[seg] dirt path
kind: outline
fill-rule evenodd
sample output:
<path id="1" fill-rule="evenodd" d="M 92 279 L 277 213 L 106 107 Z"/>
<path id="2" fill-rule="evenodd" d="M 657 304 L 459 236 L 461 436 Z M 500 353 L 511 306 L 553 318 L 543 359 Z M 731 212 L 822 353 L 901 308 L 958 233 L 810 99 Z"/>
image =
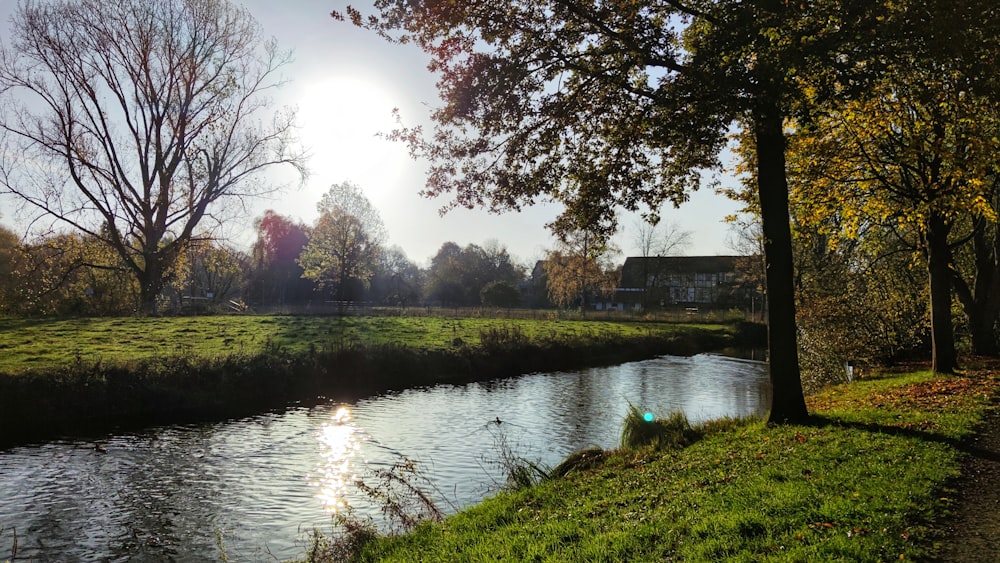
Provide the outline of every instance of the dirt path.
<path id="1" fill-rule="evenodd" d="M 968 444 L 969 457 L 963 469 L 963 475 L 958 484 L 958 503 L 954 516 L 948 524 L 948 535 L 936 562 L 995 563 L 1000 561 L 1000 410 L 997 404 L 990 412 L 977 434 Z"/>

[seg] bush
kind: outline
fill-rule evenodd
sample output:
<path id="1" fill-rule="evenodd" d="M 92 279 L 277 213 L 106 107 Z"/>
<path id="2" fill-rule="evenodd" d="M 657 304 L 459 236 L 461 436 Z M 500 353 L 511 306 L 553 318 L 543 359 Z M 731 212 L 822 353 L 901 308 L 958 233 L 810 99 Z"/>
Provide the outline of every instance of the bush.
<path id="1" fill-rule="evenodd" d="M 486 306 L 504 308 L 513 308 L 519 306 L 521 301 L 521 295 L 517 288 L 505 281 L 493 281 L 486 284 L 482 289 L 480 293 L 480 298 L 482 305 Z"/>

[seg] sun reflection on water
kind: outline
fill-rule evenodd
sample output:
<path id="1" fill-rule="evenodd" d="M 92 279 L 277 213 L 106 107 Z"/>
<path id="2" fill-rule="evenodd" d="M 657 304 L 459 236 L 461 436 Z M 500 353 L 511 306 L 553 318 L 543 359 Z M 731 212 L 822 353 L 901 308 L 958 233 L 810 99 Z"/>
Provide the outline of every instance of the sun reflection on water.
<path id="1" fill-rule="evenodd" d="M 311 484 L 318 489 L 317 496 L 325 510 L 330 513 L 336 513 L 345 510 L 348 506 L 347 496 L 357 478 L 354 467 L 356 457 L 361 447 L 360 430 L 353 424 L 350 409 L 342 406 L 335 412 L 330 421 L 322 425 L 318 433 L 321 461 Z"/>

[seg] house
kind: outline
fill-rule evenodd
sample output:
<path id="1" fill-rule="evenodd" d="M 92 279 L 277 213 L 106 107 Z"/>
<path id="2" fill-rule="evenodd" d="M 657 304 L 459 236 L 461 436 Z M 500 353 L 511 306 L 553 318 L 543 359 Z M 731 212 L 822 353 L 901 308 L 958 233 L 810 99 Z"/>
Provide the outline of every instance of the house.
<path id="1" fill-rule="evenodd" d="M 616 291 L 616 301 L 624 304 L 625 308 L 637 310 L 651 310 L 675 308 L 701 308 L 710 309 L 749 308 L 755 298 L 761 300 L 754 283 L 747 283 L 747 276 L 740 270 L 746 270 L 748 264 L 753 263 L 753 257 L 729 256 L 674 256 L 668 257 L 627 257 L 622 270 L 621 281 Z"/>

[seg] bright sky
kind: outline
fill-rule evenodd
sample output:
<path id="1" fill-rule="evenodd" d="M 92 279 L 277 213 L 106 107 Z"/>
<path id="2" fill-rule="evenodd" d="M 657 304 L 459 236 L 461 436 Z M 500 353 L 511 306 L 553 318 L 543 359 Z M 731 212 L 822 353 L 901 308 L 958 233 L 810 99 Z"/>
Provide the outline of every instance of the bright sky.
<path id="1" fill-rule="evenodd" d="M 378 139 L 375 134 L 393 129 L 392 109 L 398 107 L 405 124 L 410 125 L 426 121 L 430 107 L 438 104 L 434 75 L 426 70 L 427 57 L 413 45 L 395 45 L 329 16 L 330 10 L 343 10 L 348 0 L 236 0 L 244 3 L 263 26 L 265 34 L 275 36 L 282 47 L 294 50 L 294 61 L 283 70 L 290 82 L 277 93 L 276 105 L 298 106 L 300 138 L 310 151 L 310 178 L 302 188 L 293 188 L 270 201 L 260 201 L 247 218 L 245 228 L 229 232 L 244 247 L 252 241 L 252 219 L 269 209 L 311 224 L 317 217 L 315 205 L 330 185 L 348 180 L 360 186 L 380 212 L 389 232 L 390 244 L 399 245 L 416 263 L 425 265 L 443 243 L 451 240 L 462 246 L 497 239 L 521 262 L 530 264 L 553 245 L 553 238 L 543 226 L 558 214 L 558 208 L 541 205 L 517 214 L 492 215 L 485 211 L 452 210 L 442 218 L 438 212 L 447 200 L 428 200 L 418 194 L 424 184 L 424 165 L 411 160 L 404 145 Z M 738 205 L 705 189 L 696 193 L 680 209 L 666 208 L 662 217 L 693 233 L 689 255 L 732 254 L 726 243 L 728 228 L 721 220 L 738 209 Z M 637 218 L 626 216 L 617 242 L 626 256 L 635 253 L 632 228 Z M 9 16 L 17 4 L 12 0 L 0 0 L 0 36 L 6 36 Z M 12 201 L 0 200 L 0 222 L 9 225 L 13 220 Z M 354 5 L 364 10 L 367 2 L 353 0 Z"/>

